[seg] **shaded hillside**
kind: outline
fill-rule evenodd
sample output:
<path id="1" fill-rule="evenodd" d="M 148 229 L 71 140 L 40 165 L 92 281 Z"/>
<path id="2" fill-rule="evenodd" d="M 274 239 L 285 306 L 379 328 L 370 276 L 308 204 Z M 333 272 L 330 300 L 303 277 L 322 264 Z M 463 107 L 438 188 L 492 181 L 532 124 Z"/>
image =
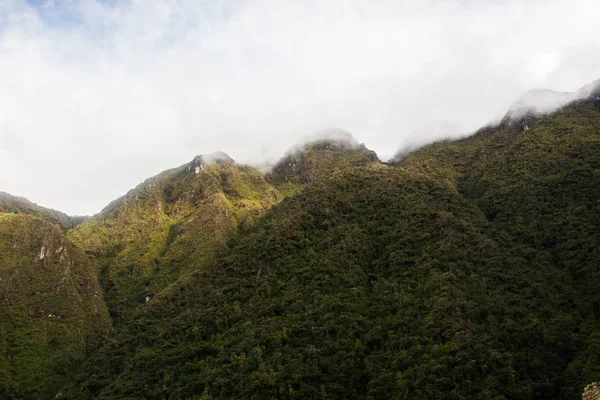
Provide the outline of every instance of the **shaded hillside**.
<path id="1" fill-rule="evenodd" d="M 600 285 L 600 202 L 600 99 L 592 97 L 586 100 L 576 102 L 553 114 L 530 120 L 530 130 L 514 129 L 505 124 L 497 128 L 483 130 L 472 137 L 455 142 L 438 143 L 419 150 L 399 163 L 405 170 L 434 175 L 449 188 L 463 196 L 480 209 L 492 228 L 514 243 L 515 247 L 538 258 L 542 258 L 561 271 L 565 271 L 573 281 L 576 298 L 564 300 L 573 302 L 571 315 L 579 315 L 579 325 L 573 329 L 570 344 L 574 352 L 564 373 L 564 398 L 577 398 L 581 392 L 580 388 L 600 377 L 600 369 L 596 358 L 600 347 L 600 297 L 597 289 Z"/>
<path id="2" fill-rule="evenodd" d="M 53 398 L 65 384 L 69 383 L 87 355 L 99 345 L 109 332 L 110 322 L 96 275 L 84 253 L 65 238 L 59 226 L 40 218 L 24 214 L 0 213 L 0 397 L 4 399 L 20 398 Z"/>
<path id="3" fill-rule="evenodd" d="M 600 184 L 600 101 L 586 101 L 577 103 L 551 115 L 536 119 L 528 131 L 498 128 L 485 130 L 474 136 L 459 141 L 439 143 L 428 146 L 402 160 L 398 165 L 409 171 L 429 174 L 476 205 L 496 229 L 502 229 L 514 239 L 536 250 L 551 252 L 561 266 L 568 267 L 575 274 L 585 271 L 592 273 L 597 260 L 596 245 L 600 242 L 598 212 L 598 188 Z"/>

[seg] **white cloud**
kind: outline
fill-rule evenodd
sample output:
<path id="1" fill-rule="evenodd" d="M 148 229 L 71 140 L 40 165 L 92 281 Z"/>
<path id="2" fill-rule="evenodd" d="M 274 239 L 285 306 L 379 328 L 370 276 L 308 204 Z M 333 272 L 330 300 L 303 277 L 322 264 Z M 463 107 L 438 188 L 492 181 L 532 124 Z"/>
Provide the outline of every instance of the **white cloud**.
<path id="1" fill-rule="evenodd" d="M 4 0 L 0 5 L 0 188 L 36 202 L 72 213 L 93 213 L 147 177 L 190 160 L 196 154 L 223 150 L 240 162 L 254 162 L 266 157 L 277 158 L 300 137 L 330 127 L 343 128 L 381 154 L 393 154 L 398 147 L 450 135 L 461 135 L 500 117 L 523 92 L 535 87 L 570 91 L 600 77 L 600 2 L 588 0 L 473 1 L 307 0 L 128 1 L 62 0 L 31 2 Z"/>

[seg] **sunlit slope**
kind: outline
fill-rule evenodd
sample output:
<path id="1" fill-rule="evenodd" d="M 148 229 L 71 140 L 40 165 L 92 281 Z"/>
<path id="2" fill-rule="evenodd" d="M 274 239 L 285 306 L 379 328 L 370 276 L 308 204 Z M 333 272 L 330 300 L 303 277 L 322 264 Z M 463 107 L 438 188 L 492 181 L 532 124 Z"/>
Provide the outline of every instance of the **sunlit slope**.
<path id="1" fill-rule="evenodd" d="M 143 305 L 168 285 L 187 273 L 198 270 L 214 261 L 215 253 L 226 245 L 227 240 L 239 230 L 252 225 L 255 218 L 281 199 L 279 193 L 267 183 L 259 172 L 251 167 L 238 165 L 225 154 L 197 157 L 191 163 L 149 179 L 123 197 L 115 201 L 99 214 L 69 233 L 70 238 L 77 243 L 94 259 L 105 290 L 105 294 L 111 313 L 118 318 Z"/>

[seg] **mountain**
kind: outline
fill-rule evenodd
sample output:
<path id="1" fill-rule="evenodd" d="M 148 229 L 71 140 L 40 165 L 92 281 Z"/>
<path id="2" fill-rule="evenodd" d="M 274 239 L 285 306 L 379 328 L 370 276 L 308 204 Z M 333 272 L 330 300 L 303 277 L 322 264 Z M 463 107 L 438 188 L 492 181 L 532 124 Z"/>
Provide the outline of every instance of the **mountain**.
<path id="1" fill-rule="evenodd" d="M 293 194 L 322 175 L 328 174 L 350 165 L 363 165 L 377 160 L 375 153 L 358 144 L 351 136 L 345 135 L 334 140 L 330 139 L 307 143 L 291 152 L 273 168 L 273 172 L 265 177 L 254 168 L 238 164 L 225 153 L 198 156 L 189 163 L 151 178 L 108 206 L 97 215 L 71 230 L 68 234 L 94 261 L 104 288 L 106 302 L 113 317 L 117 319 L 136 310 L 174 282 L 191 272 L 196 272 L 215 261 L 216 254 L 227 247 L 227 243 L 238 234 L 251 227 L 262 214 L 283 199 L 284 194 Z"/>
<path id="2" fill-rule="evenodd" d="M 28 202 L 3 195 L 0 217 L 0 397 L 5 399 L 18 398 L 52 398 L 60 393 L 61 388 L 71 382 L 75 372 L 82 363 L 104 340 L 108 335 L 111 325 L 96 274 L 84 253 L 65 237 L 62 227 L 55 222 L 67 223 L 67 219 L 61 214 L 35 206 Z M 4 212 L 11 203 L 16 204 L 19 211 Z"/>
<path id="3" fill-rule="evenodd" d="M 101 213 L 67 231 L 66 237 L 98 280 L 114 327 L 100 348 L 86 352 L 84 366 L 70 369 L 60 395 L 70 399 L 156 398 L 367 399 L 579 399 L 586 384 L 599 380 L 600 322 L 600 213 L 600 100 L 596 83 L 579 90 L 586 93 L 550 112 L 509 113 L 499 125 L 483 128 L 468 138 L 431 144 L 384 164 L 372 152 L 341 131 L 296 144 L 265 176 L 221 153 L 196 157 L 189 163 L 155 176 L 106 207 Z M 11 247 L 11 225 L 0 241 L 9 257 L 23 261 L 23 269 L 42 252 L 41 242 L 26 248 L 29 259 Z M 35 392 L 23 394 L 21 376 L 12 379 L 12 397 L 49 397 Z M 52 223 L 30 215 L 4 214 L 12 218 L 28 218 L 46 224 Z M 0 365 L 15 365 L 15 359 L 5 355 Z M 29 314 L 20 314 L 23 321 L 35 321 Z M 52 225 L 61 239 L 63 231 Z M 35 344 L 46 339 L 33 336 Z M 11 332 L 28 332 L 16 327 Z"/>
<path id="4" fill-rule="evenodd" d="M 182 282 L 153 303 L 140 319 L 127 357 L 116 379 L 100 392 L 100 398 L 147 397 L 188 397 L 205 392 L 209 398 L 287 398 L 329 397 L 334 398 L 388 397 L 399 391 L 421 399 L 466 381 L 454 391 L 465 394 L 480 394 L 484 382 L 471 383 L 485 369 L 484 364 L 494 358 L 501 376 L 510 373 L 510 349 L 503 349 L 509 338 L 495 344 L 488 326 L 479 323 L 480 313 L 490 313 L 497 307 L 502 315 L 510 313 L 498 301 L 509 302 L 519 297 L 509 293 L 486 303 L 483 311 L 474 302 L 485 298 L 486 282 L 502 272 L 509 285 L 527 288 L 527 276 L 518 277 L 522 270 L 506 251 L 485 236 L 486 220 L 475 208 L 435 181 L 388 166 L 376 165 L 348 170 L 306 188 L 303 192 L 271 210 L 256 228 L 245 235 L 213 267 L 195 275 L 193 280 Z M 454 368 L 462 373 L 439 387 L 435 377 L 447 375 Z M 470 348 L 470 341 L 480 336 L 485 338 L 481 349 Z M 489 390 L 498 390 L 505 381 L 499 379 Z M 123 347 L 112 349 L 116 355 L 123 352 Z"/>
<path id="5" fill-rule="evenodd" d="M 105 291 L 105 297 L 113 318 L 118 318 L 142 306 L 168 285 L 187 273 L 200 270 L 206 265 L 214 262 L 216 252 L 225 245 L 233 234 L 252 225 L 254 220 L 266 210 L 281 200 L 281 195 L 267 183 L 261 174 L 253 168 L 236 164 L 227 154 L 220 153 L 210 155 L 198 156 L 189 163 L 151 178 L 108 206 L 100 213 L 69 232 L 69 237 L 93 258 Z"/>
<path id="6" fill-rule="evenodd" d="M 254 226 L 235 235 L 210 263 L 171 284 L 136 314 L 135 322 L 121 339 L 108 344 L 72 392 L 74 396 L 106 398 L 458 398 L 578 398 L 585 383 L 598 379 L 598 368 L 594 361 L 599 337 L 597 282 L 599 223 L 597 213 L 599 191 L 600 109 L 596 100 L 586 99 L 571 104 L 550 115 L 537 115 L 526 132 L 501 125 L 484 129 L 469 138 L 432 144 L 386 166 L 376 161 L 365 148 L 325 142 L 308 144 L 286 156 L 266 179 L 283 190 L 304 185 L 257 219 Z M 345 154 L 333 169 L 328 164 L 342 148 Z"/>
<path id="7" fill-rule="evenodd" d="M 364 165 L 377 159 L 375 153 L 354 142 L 354 138 L 344 137 L 307 143 L 293 150 L 287 157 L 303 160 L 303 168 L 294 169 L 292 182 L 279 181 L 278 171 L 286 171 L 282 160 L 266 179 L 252 167 L 238 165 L 224 153 L 197 157 L 190 163 L 151 178 L 122 198 L 115 201 L 99 214 L 69 232 L 69 237 L 81 246 L 95 262 L 105 291 L 105 297 L 118 332 L 111 343 L 119 348 L 118 364 L 125 365 L 126 344 L 135 344 L 142 336 L 137 331 L 143 315 L 157 303 L 161 303 L 179 286 L 195 280 L 194 276 L 215 264 L 218 255 L 228 250 L 228 244 L 253 227 L 262 214 L 283 199 L 280 188 L 299 192 L 307 183 L 351 165 Z M 95 359 L 91 364 L 93 375 L 105 376 L 106 365 Z M 101 383 L 87 380 L 84 387 L 93 392 Z M 110 343 L 102 354 L 112 364 L 116 358 L 106 356 L 112 349 Z"/>

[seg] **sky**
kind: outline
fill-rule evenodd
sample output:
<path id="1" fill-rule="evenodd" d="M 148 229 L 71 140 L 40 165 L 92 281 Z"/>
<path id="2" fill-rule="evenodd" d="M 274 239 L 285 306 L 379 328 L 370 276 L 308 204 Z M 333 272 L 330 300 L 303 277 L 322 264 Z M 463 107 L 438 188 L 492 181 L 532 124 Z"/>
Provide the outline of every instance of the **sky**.
<path id="1" fill-rule="evenodd" d="M 357 140 L 386 158 L 402 148 L 420 145 L 441 138 L 462 136 L 501 118 L 521 94 L 536 87 L 570 92 L 600 77 L 600 3 L 596 0 L 368 0 L 26 0 L 0 0 L 0 190 L 28 198 L 33 202 L 74 215 L 94 214 L 148 177 L 190 161 L 195 155 L 223 151 L 241 163 L 260 164 L 276 160 L 301 137 L 326 129 L 338 128 L 351 132 Z"/>

